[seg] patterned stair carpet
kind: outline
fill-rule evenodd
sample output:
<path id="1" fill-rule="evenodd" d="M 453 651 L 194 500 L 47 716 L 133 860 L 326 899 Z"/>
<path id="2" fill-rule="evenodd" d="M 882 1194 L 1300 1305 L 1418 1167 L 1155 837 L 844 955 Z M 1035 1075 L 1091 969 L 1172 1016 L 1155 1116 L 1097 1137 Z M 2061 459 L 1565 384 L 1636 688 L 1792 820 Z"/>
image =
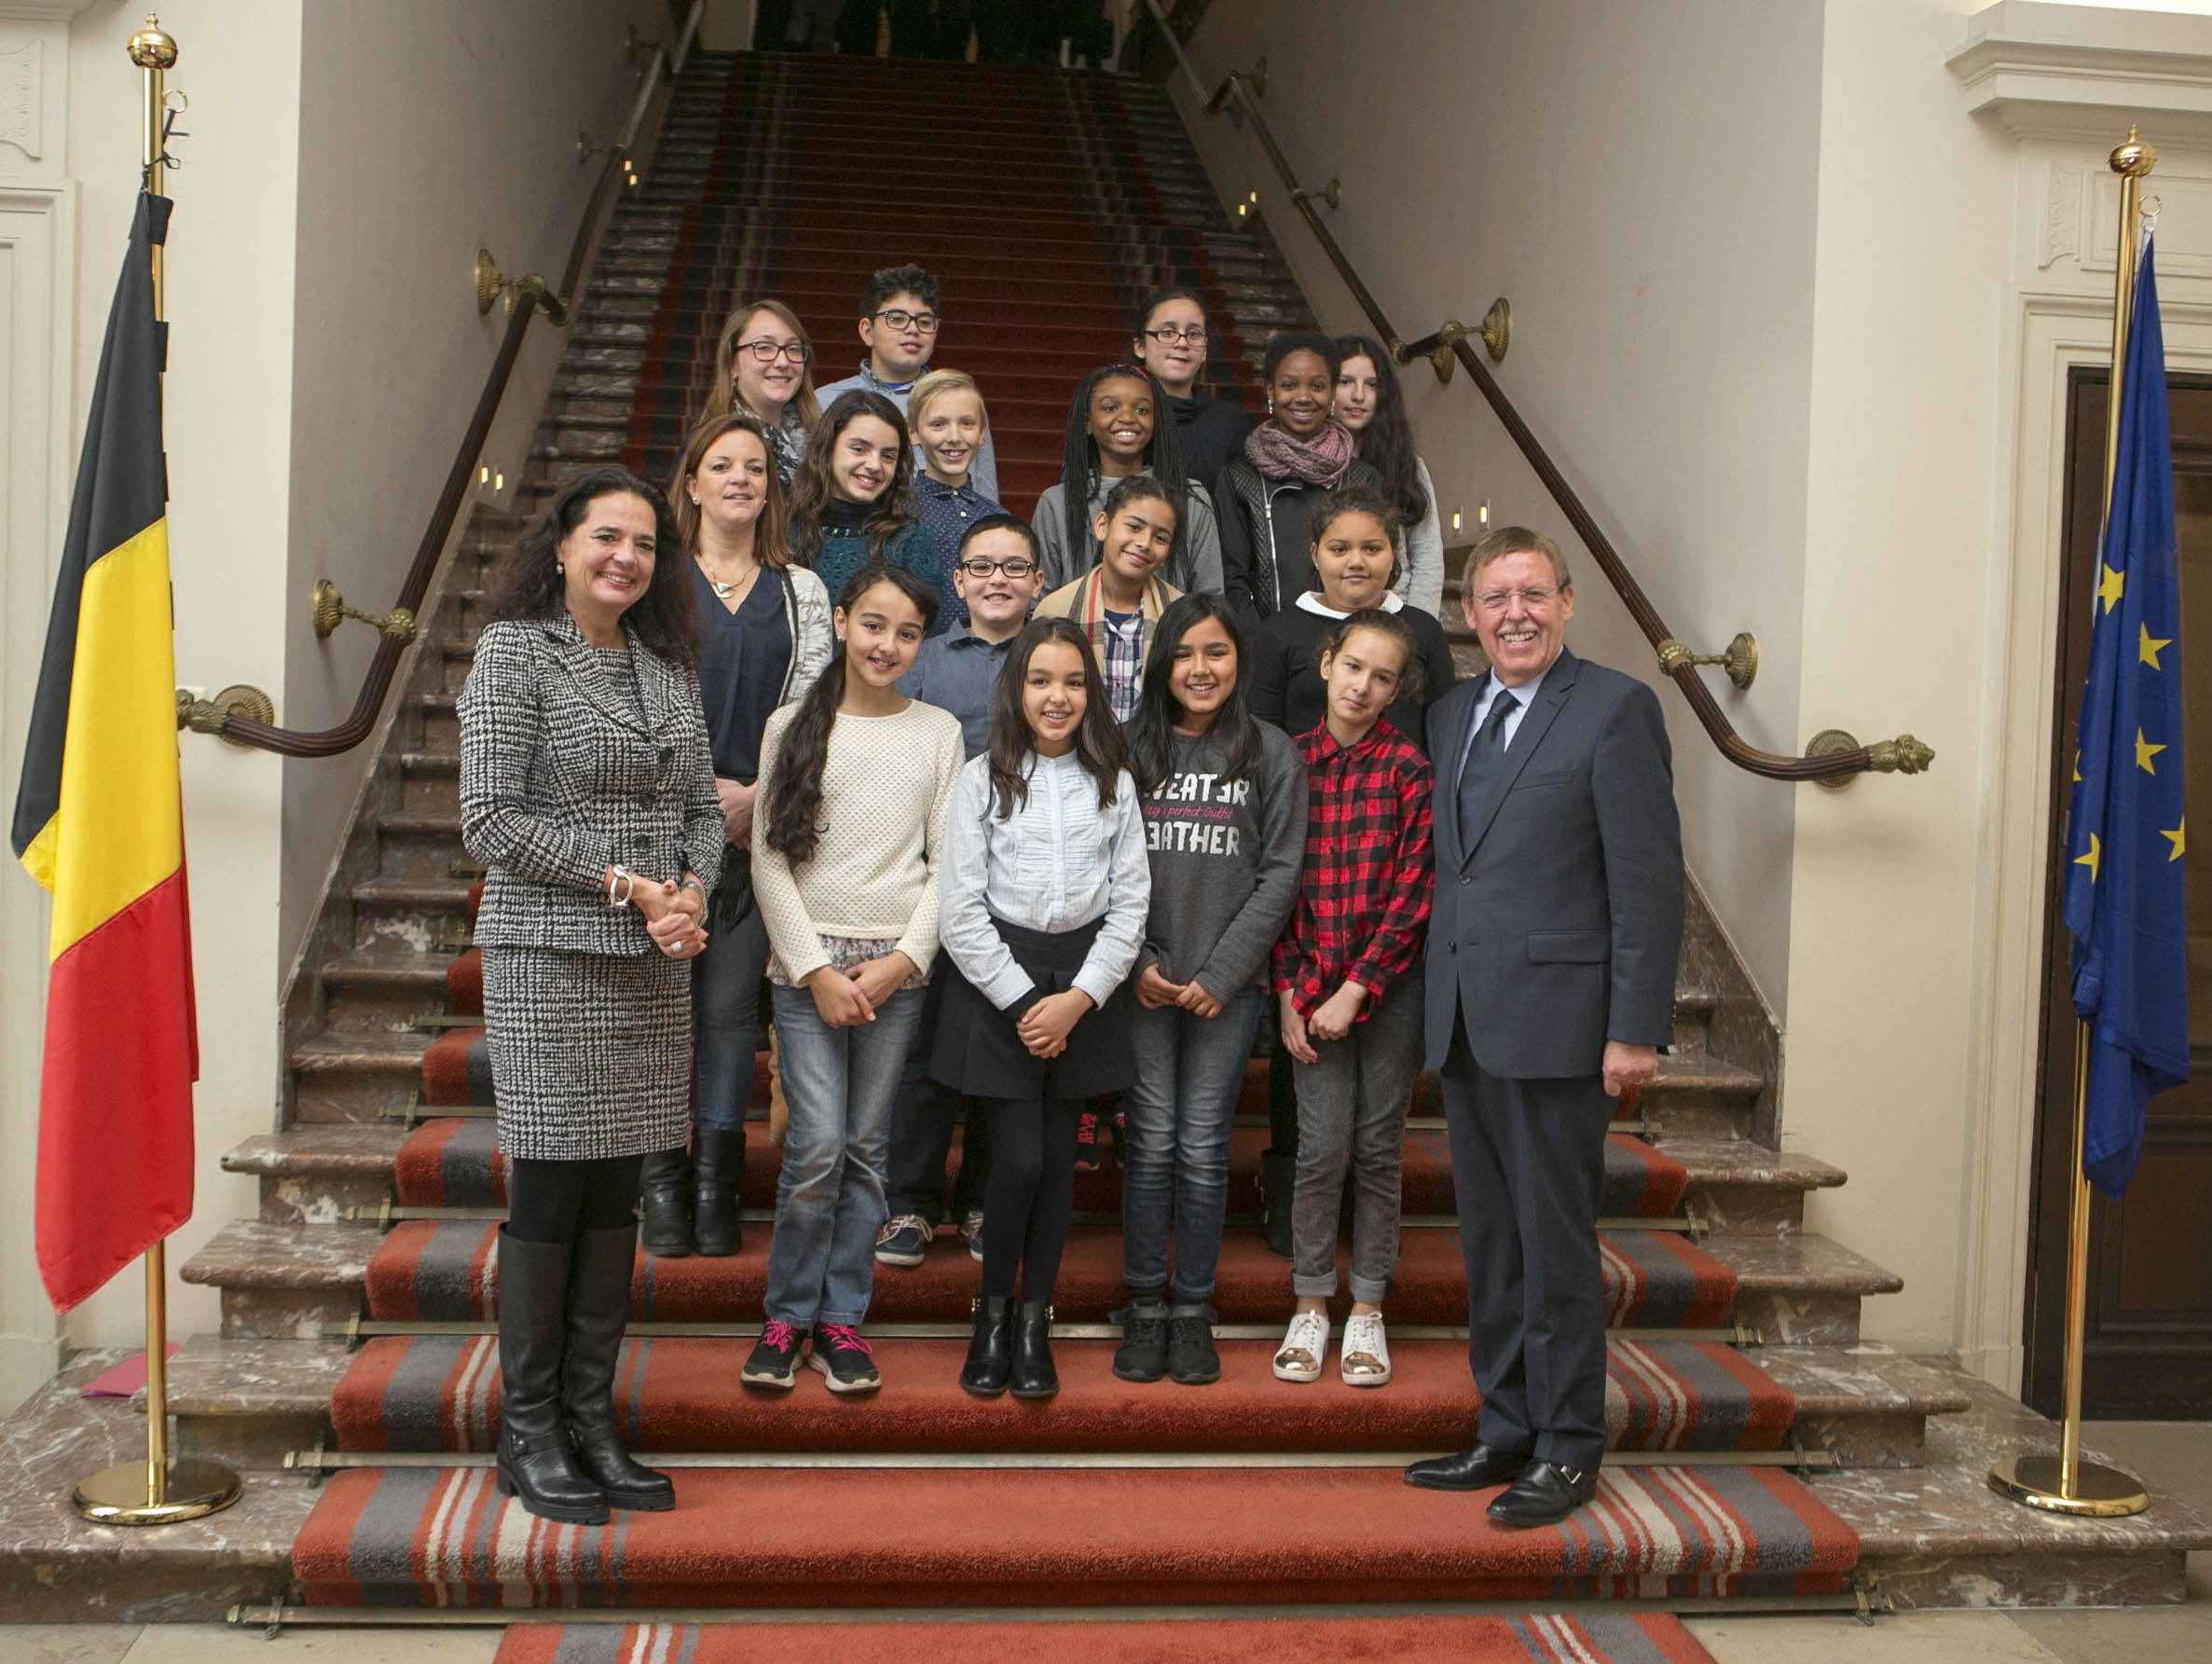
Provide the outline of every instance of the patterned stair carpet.
<path id="1" fill-rule="evenodd" d="M 861 353 L 853 327 L 859 294 L 873 268 L 909 259 L 930 269 L 943 284 L 945 325 L 932 362 L 975 375 L 986 392 L 1006 505 L 1026 516 L 1038 493 L 1058 477 L 1068 388 L 1092 366 L 1126 355 L 1125 313 L 1151 287 L 1182 283 L 1206 295 L 1210 316 L 1227 322 L 1234 282 L 1216 271 L 1198 227 L 1162 203 L 1112 76 L 1079 74 L 1039 78 L 993 66 L 933 65 L 929 77 L 906 79 L 896 67 L 779 56 L 741 61 L 721 86 L 679 103 L 653 172 L 654 199 L 680 206 L 658 307 L 640 335 L 644 356 L 623 461 L 657 479 L 664 476 L 711 375 L 715 338 L 727 311 L 749 297 L 774 294 L 794 308 L 817 343 L 817 385 L 848 377 Z M 925 213 L 839 141 L 858 126 L 883 120 L 886 97 L 912 99 L 918 115 L 959 109 L 959 126 L 901 120 L 901 168 L 928 199 Z M 1231 333 L 1215 341 L 1206 380 L 1216 395 L 1257 405 L 1244 340 Z"/>
<path id="2" fill-rule="evenodd" d="M 1092 1664 L 1104 1653 L 1122 1664 L 1274 1664 L 1289 1653 L 1347 1664 L 1709 1664 L 1711 1657 L 1672 1616 L 1626 1614 L 1576 1618 L 1562 1616 L 1158 1620 L 1042 1624 L 940 1623 L 758 1623 L 702 1625 L 519 1624 L 506 1628 L 494 1664 L 786 1664 L 794 1657 L 817 1656 L 846 1664 L 973 1664 L 976 1660 L 1021 1658 L 1027 1664 Z"/>
<path id="3" fill-rule="evenodd" d="M 1837 1592 L 1857 1559 L 1857 1536 L 1793 1478 L 1765 1468 L 1607 1468 L 1595 1501 L 1558 1526 L 1518 1532 L 1492 1526 L 1476 1497 L 1413 1491 L 1394 1469 L 821 1470 L 796 1474 L 702 1468 L 678 1471 L 673 1512 L 618 1515 L 604 1528 L 553 1525 L 498 1497 L 488 1467 L 342 1470 L 331 1479 L 294 1546 L 294 1568 L 311 1604 L 687 1607 L 1050 1605 L 1474 1601 Z"/>
<path id="4" fill-rule="evenodd" d="M 396 1154 L 393 1195 L 400 1205 L 504 1207 L 506 1200 L 503 1163 L 497 1149 L 495 1123 L 488 1118 L 439 1118 L 414 1128 Z M 1616 1135 L 1607 1141 L 1602 1216 L 1660 1219 L 1675 1217 L 1687 1181 L 1682 1165 L 1637 1138 Z M 1402 1207 L 1409 1215 L 1452 1215 L 1455 1206 L 1447 1139 L 1442 1130 L 1411 1128 L 1403 1140 Z M 1232 1131 L 1229 1156 L 1231 1212 L 1257 1210 L 1260 1157 L 1270 1142 L 1266 1128 L 1243 1125 Z M 781 1154 L 756 1123 L 749 1137 L 740 1196 L 743 1206 L 764 1209 L 774 1207 Z M 1078 1175 L 1075 1206 L 1081 1212 L 1120 1212 L 1121 1170 L 1110 1160 L 1097 1171 Z"/>
<path id="5" fill-rule="evenodd" d="M 1478 1407 L 1463 1342 L 1405 1340 L 1393 1345 L 1394 1380 L 1382 1390 L 1346 1387 L 1332 1369 L 1312 1384 L 1292 1388 L 1271 1375 L 1272 1341 L 1224 1341 L 1221 1381 L 1200 1390 L 1121 1382 L 1111 1374 L 1112 1345 L 1103 1341 L 1065 1342 L 1056 1349 L 1063 1390 L 1050 1404 L 978 1400 L 956 1386 L 965 1341 L 896 1338 L 874 1342 L 886 1385 L 864 1410 L 836 1399 L 809 1373 L 790 1394 L 745 1388 L 737 1379 L 749 1341 L 681 1336 L 629 1341 L 616 1392 L 627 1440 L 639 1451 L 1436 1451 L 1463 1444 Z M 1794 1399 L 1730 1346 L 1658 1339 L 1609 1346 L 1607 1416 L 1612 1448 L 1642 1451 L 1775 1450 L 1795 1418 Z M 490 1335 L 375 1338 L 357 1355 L 334 1394 L 331 1413 L 340 1448 L 355 1451 L 488 1451 L 497 1433 L 498 1347 Z"/>
<path id="6" fill-rule="evenodd" d="M 403 1220 L 383 1239 L 365 1268 L 369 1316 L 389 1320 L 485 1321 L 496 1313 L 496 1225 L 472 1220 Z M 1601 1232 L 1605 1297 L 1612 1327 L 1711 1327 L 1726 1321 L 1738 1287 L 1734 1273 L 1678 1233 L 1634 1230 Z M 759 1322 L 763 1296 L 768 1232 L 749 1227 L 741 1254 L 724 1258 L 639 1259 L 631 1301 L 635 1318 L 661 1322 Z M 870 1321 L 967 1324 L 981 1269 L 957 1244 L 941 1239 L 921 1268 L 880 1272 L 875 1280 Z M 1440 1226 L 1406 1229 L 1388 1311 L 1401 1324 L 1457 1325 L 1465 1323 L 1463 1274 L 1456 1231 Z M 1291 1300 L 1287 1262 L 1270 1255 L 1256 1231 L 1230 1231 L 1223 1241 L 1213 1303 L 1224 1323 L 1285 1322 Z M 1071 1233 L 1053 1300 L 1062 1322 L 1101 1322 L 1121 1303 L 1122 1250 L 1118 1230 L 1079 1226 Z"/>

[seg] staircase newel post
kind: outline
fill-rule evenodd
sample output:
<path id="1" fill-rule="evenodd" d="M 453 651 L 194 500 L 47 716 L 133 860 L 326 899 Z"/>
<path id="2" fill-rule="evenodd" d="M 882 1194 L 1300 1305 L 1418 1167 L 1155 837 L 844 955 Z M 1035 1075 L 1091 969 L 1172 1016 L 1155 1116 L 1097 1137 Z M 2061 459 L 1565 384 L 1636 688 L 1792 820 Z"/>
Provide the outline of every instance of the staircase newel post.
<path id="1" fill-rule="evenodd" d="M 2126 1473 L 2081 1458 L 2081 1435 L 2092 1190 L 2084 1167 L 2087 1068 L 2091 1038 L 2085 1023 L 2076 1020 L 2065 1333 L 2059 1455 L 2010 1456 L 1994 1465 L 1988 1478 L 1993 1489 L 2017 1502 L 2045 1511 L 2076 1516 L 2111 1518 L 2141 1513 L 2149 1505 L 2142 1484 Z M 2113 332 L 2108 408 L 2106 470 L 2099 540 L 2110 510 L 2123 396 L 2123 376 L 2137 265 L 2141 180 L 2155 166 L 2156 153 L 2131 126 L 2126 142 L 2110 153 L 2109 168 L 2121 176 Z"/>

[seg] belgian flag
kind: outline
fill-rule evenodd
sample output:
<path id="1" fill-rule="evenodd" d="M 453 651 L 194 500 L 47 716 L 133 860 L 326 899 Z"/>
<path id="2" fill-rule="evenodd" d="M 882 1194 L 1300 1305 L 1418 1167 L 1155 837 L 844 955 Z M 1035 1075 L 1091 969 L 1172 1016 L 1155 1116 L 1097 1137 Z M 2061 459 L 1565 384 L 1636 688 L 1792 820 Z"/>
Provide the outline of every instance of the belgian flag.
<path id="1" fill-rule="evenodd" d="M 150 259 L 165 237 L 172 201 L 142 190 L 103 345 L 33 711 L 12 828 L 16 855 L 53 898 L 35 1189 L 35 1248 L 45 1289 L 59 1311 L 72 1308 L 190 1216 L 193 1175 L 191 1093 L 197 1064 L 182 828 L 161 415 L 163 327 L 157 319 Z"/>

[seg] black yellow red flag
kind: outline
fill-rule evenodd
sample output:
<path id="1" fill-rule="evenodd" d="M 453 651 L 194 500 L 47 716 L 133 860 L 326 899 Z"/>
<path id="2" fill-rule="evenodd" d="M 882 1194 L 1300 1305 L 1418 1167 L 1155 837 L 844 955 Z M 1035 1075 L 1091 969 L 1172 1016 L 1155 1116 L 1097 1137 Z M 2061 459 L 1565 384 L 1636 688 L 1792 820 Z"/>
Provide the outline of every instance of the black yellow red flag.
<path id="1" fill-rule="evenodd" d="M 53 897 L 35 1189 L 35 1252 L 48 1298 L 65 1312 L 190 1217 L 193 1174 L 191 1089 L 197 1064 L 181 809 L 161 417 L 162 328 L 156 316 L 150 255 L 165 238 L 172 201 L 142 191 L 103 348 L 32 717 L 12 828 L 12 846 L 25 868 Z"/>

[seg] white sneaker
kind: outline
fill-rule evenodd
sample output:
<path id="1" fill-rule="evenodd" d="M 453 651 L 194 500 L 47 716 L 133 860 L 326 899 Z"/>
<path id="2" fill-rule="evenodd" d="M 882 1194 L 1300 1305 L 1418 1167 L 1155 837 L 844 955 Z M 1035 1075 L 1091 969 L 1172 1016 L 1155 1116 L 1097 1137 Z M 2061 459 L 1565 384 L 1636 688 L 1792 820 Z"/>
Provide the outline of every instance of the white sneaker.
<path id="1" fill-rule="evenodd" d="M 1272 1373 L 1282 1381 L 1311 1383 L 1318 1379 L 1326 1353 L 1331 1326 L 1326 1313 L 1300 1311 L 1292 1317 L 1283 1343 L 1273 1357 Z"/>
<path id="2" fill-rule="evenodd" d="M 1380 1313 L 1350 1315 L 1344 1329 L 1340 1359 L 1340 1378 L 1347 1386 L 1374 1387 L 1387 1383 L 1391 1378 L 1391 1368 L 1383 1318 Z"/>

